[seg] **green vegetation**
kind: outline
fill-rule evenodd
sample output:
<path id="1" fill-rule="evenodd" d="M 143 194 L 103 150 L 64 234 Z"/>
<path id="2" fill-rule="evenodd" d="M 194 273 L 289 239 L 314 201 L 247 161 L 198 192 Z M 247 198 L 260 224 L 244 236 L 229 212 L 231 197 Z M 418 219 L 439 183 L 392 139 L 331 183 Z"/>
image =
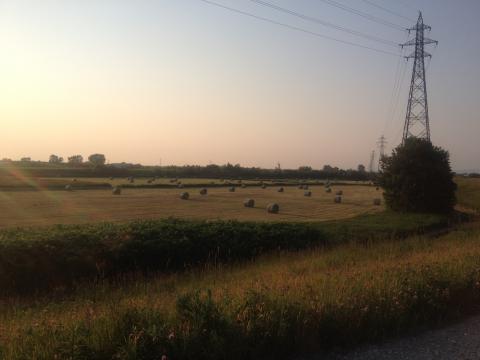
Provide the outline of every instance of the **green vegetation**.
<path id="1" fill-rule="evenodd" d="M 389 208 L 396 211 L 415 212 L 452 213 L 456 200 L 455 195 L 456 185 L 453 180 L 453 174 L 450 167 L 448 152 L 438 147 L 433 146 L 430 141 L 416 138 L 409 138 L 394 150 L 391 157 L 383 157 L 382 162 L 382 171 L 380 175 L 380 183 L 383 189 L 386 203 Z"/>
<path id="2" fill-rule="evenodd" d="M 439 238 L 415 237 L 402 241 L 346 244 L 332 249 L 273 255 L 259 259 L 254 263 L 194 272 L 145 278 L 139 275 L 128 280 L 84 286 L 71 296 L 64 298 L 54 294 L 47 297 L 4 302 L 1 312 L 0 333 L 1 353 L 5 359 L 157 359 L 165 354 L 171 359 L 233 359 L 284 358 L 293 353 L 327 350 L 333 346 L 350 346 L 364 341 L 381 339 L 427 325 L 432 325 L 454 318 L 473 309 L 480 299 L 480 232 L 471 230 L 461 230 Z"/>
<path id="3" fill-rule="evenodd" d="M 30 293 L 60 286 L 69 287 L 82 280 L 116 276 L 137 271 L 148 273 L 156 271 L 178 271 L 205 264 L 229 263 L 241 260 L 249 260 L 274 250 L 297 250 L 315 246 L 337 244 L 354 239 L 363 241 L 376 238 L 400 237 L 444 226 L 446 221 L 443 217 L 423 215 L 399 215 L 387 213 L 378 216 L 370 215 L 348 220 L 320 223 L 264 223 L 225 221 L 185 221 L 177 220 L 143 221 L 120 224 L 107 223 L 95 225 L 56 226 L 47 228 L 13 229 L 0 231 L 0 285 L 3 293 Z"/>
<path id="4" fill-rule="evenodd" d="M 383 213 L 320 223 L 262 223 L 227 221 L 186 221 L 174 220 L 5 230 L 0 233 L 0 359 L 158 359 L 165 355 L 170 359 L 285 359 L 294 354 L 326 351 L 336 346 L 353 346 L 366 341 L 374 341 L 452 320 L 477 309 L 480 298 L 480 231 L 476 225 L 464 227 L 439 237 L 419 234 L 445 228 L 448 219 L 440 215 Z M 462 205 L 479 203 L 474 196 L 477 183 L 459 181 L 459 198 Z"/>

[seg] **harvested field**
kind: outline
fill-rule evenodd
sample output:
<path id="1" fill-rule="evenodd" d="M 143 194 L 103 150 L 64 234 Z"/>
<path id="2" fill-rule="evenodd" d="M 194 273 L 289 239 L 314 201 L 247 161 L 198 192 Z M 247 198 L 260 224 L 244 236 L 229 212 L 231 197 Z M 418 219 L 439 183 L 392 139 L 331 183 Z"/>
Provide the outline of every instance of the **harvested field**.
<path id="1" fill-rule="evenodd" d="M 70 224 L 109 221 L 124 221 L 138 219 L 156 219 L 170 217 L 193 219 L 232 219 L 248 221 L 320 221 L 347 218 L 362 214 L 384 211 L 382 206 L 373 206 L 373 199 L 380 195 L 372 186 L 335 186 L 334 191 L 343 189 L 344 195 L 341 204 L 334 204 L 334 195 L 325 193 L 323 186 L 311 186 L 312 198 L 305 197 L 302 190 L 291 187 L 286 188 L 284 193 L 278 193 L 276 188 L 262 189 L 258 187 L 237 188 L 236 193 L 229 192 L 227 187 L 209 189 L 208 196 L 201 196 L 198 189 L 190 189 L 191 197 L 186 201 L 179 199 L 181 189 L 122 189 L 122 195 L 113 196 L 111 190 L 43 191 L 26 191 L 0 192 L 0 228 L 20 226 L 36 226 L 58 224 Z M 275 215 L 266 213 L 266 206 L 274 201 L 280 205 L 280 213 Z M 248 198 L 255 199 L 255 208 L 245 208 L 242 203 Z"/>

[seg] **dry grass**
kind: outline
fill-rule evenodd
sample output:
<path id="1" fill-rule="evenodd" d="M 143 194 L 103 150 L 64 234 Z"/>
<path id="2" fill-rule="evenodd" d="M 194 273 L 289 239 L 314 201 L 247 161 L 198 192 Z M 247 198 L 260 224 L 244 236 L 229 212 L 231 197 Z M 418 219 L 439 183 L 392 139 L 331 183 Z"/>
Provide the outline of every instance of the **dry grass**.
<path id="1" fill-rule="evenodd" d="M 334 204 L 333 194 L 326 194 L 322 186 L 311 186 L 312 198 L 303 197 L 303 191 L 288 186 L 283 193 L 278 193 L 275 187 L 264 189 L 257 187 L 238 188 L 233 194 L 226 187 L 209 189 L 208 196 L 199 195 L 200 188 L 189 188 L 191 199 L 185 202 L 179 199 L 180 189 L 123 189 L 121 196 L 112 196 L 111 190 L 82 190 L 70 192 L 62 191 L 28 191 L 0 192 L 0 228 L 19 226 L 35 226 L 40 225 L 88 223 L 106 221 L 122 221 L 138 219 L 156 219 L 170 217 L 193 219 L 230 219 L 254 221 L 321 221 L 348 218 L 363 214 L 383 211 L 383 207 L 373 205 L 373 199 L 380 194 L 372 186 L 337 186 L 335 190 L 342 189 L 345 195 L 341 204 Z M 273 202 L 280 204 L 280 213 L 275 215 L 266 213 L 266 205 Z M 255 199 L 255 208 L 244 208 L 243 201 L 248 198 Z"/>
<path id="2" fill-rule="evenodd" d="M 474 209 L 480 211 L 480 178 L 462 178 L 458 177 L 454 179 L 458 186 L 457 197 L 459 204 L 468 208 Z"/>
<path id="3" fill-rule="evenodd" d="M 137 334 L 141 340 L 134 344 L 137 350 L 149 343 L 150 332 L 165 325 L 178 336 L 195 337 L 195 319 L 178 319 L 178 299 L 187 293 L 211 288 L 214 301 L 224 319 L 234 319 L 239 332 L 238 342 L 244 346 L 242 337 L 255 334 L 255 344 L 259 347 L 264 336 L 270 336 L 288 351 L 307 350 L 310 343 L 320 347 L 331 344 L 379 338 L 455 314 L 468 302 L 467 295 L 474 299 L 477 295 L 480 280 L 478 271 L 480 251 L 478 232 L 459 231 L 438 239 L 413 238 L 403 242 L 386 242 L 368 246 L 348 245 L 329 251 L 324 250 L 267 257 L 253 264 L 180 275 L 162 276 L 151 280 L 140 279 L 118 286 L 103 284 L 83 288 L 71 299 L 52 301 L 37 299 L 31 303 L 27 300 L 5 304 L 0 314 L 0 342 L 5 348 L 6 358 L 21 358 L 26 357 L 51 358 L 61 350 L 76 358 L 69 339 L 78 338 L 79 343 L 95 352 L 110 349 L 118 351 L 132 345 L 126 340 Z M 206 358 L 194 356 L 196 348 L 184 348 L 188 355 L 182 358 Z M 164 337 L 160 334 L 156 341 L 167 344 L 176 340 Z M 276 327 L 281 323 L 286 333 L 297 340 L 283 338 L 284 334 Z M 215 325 L 207 322 L 200 325 L 208 332 Z M 209 345 L 213 351 L 224 345 L 221 341 Z M 140 314 L 138 318 L 130 318 L 132 313 Z M 119 326 L 125 333 L 117 333 Z M 228 334 L 217 333 L 220 337 Z"/>

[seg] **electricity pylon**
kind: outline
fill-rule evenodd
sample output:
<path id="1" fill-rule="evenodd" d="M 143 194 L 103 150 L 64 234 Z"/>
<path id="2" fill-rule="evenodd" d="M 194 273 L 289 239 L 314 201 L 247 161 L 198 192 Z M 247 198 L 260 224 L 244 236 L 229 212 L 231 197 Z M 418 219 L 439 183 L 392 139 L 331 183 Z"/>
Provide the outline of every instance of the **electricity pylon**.
<path id="1" fill-rule="evenodd" d="M 381 165 L 381 161 L 385 155 L 385 151 L 387 142 L 385 137 L 386 136 L 382 135 L 377 142 L 377 144 L 379 148 L 379 154 L 378 165 L 378 169 L 380 172 Z"/>
<path id="2" fill-rule="evenodd" d="M 370 157 L 369 168 L 369 172 L 372 173 L 374 172 L 375 153 L 375 150 L 373 150 Z"/>
<path id="3" fill-rule="evenodd" d="M 432 55 L 424 50 L 425 45 L 432 44 L 438 45 L 438 41 L 424 37 L 425 30 L 430 31 L 431 27 L 423 23 L 422 13 L 420 12 L 417 23 L 414 27 L 408 29 L 409 33 L 415 31 L 416 35 L 414 39 L 400 45 L 402 48 L 408 46 L 415 46 L 415 52 L 405 58 L 408 59 L 413 58 L 414 62 L 407 109 L 406 117 L 403 134 L 403 142 L 410 137 L 422 138 L 430 141 L 430 126 L 428 110 L 428 106 L 427 91 L 425 73 L 425 64 L 424 59 Z"/>

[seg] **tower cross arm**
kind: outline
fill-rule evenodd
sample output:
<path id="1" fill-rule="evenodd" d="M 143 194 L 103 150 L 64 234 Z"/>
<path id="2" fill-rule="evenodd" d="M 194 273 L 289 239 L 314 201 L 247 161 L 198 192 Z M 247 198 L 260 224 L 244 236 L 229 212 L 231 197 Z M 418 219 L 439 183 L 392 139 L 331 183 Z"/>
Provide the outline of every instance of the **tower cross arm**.
<path id="1" fill-rule="evenodd" d="M 424 23 L 418 23 L 413 27 L 406 29 L 406 30 L 410 32 L 413 31 L 422 30 L 426 30 L 430 31 L 431 30 L 431 26 L 423 24 Z"/>
<path id="2" fill-rule="evenodd" d="M 408 60 L 409 59 L 414 58 L 418 55 L 414 52 L 413 53 L 409 55 L 404 57 L 404 58 Z M 426 58 L 431 58 L 432 56 L 431 54 L 425 51 L 423 51 L 423 57 Z"/>
<path id="3" fill-rule="evenodd" d="M 423 39 L 424 45 L 431 44 L 433 44 L 438 45 L 438 41 L 437 40 L 433 40 L 429 38 L 424 37 L 426 38 Z"/>

